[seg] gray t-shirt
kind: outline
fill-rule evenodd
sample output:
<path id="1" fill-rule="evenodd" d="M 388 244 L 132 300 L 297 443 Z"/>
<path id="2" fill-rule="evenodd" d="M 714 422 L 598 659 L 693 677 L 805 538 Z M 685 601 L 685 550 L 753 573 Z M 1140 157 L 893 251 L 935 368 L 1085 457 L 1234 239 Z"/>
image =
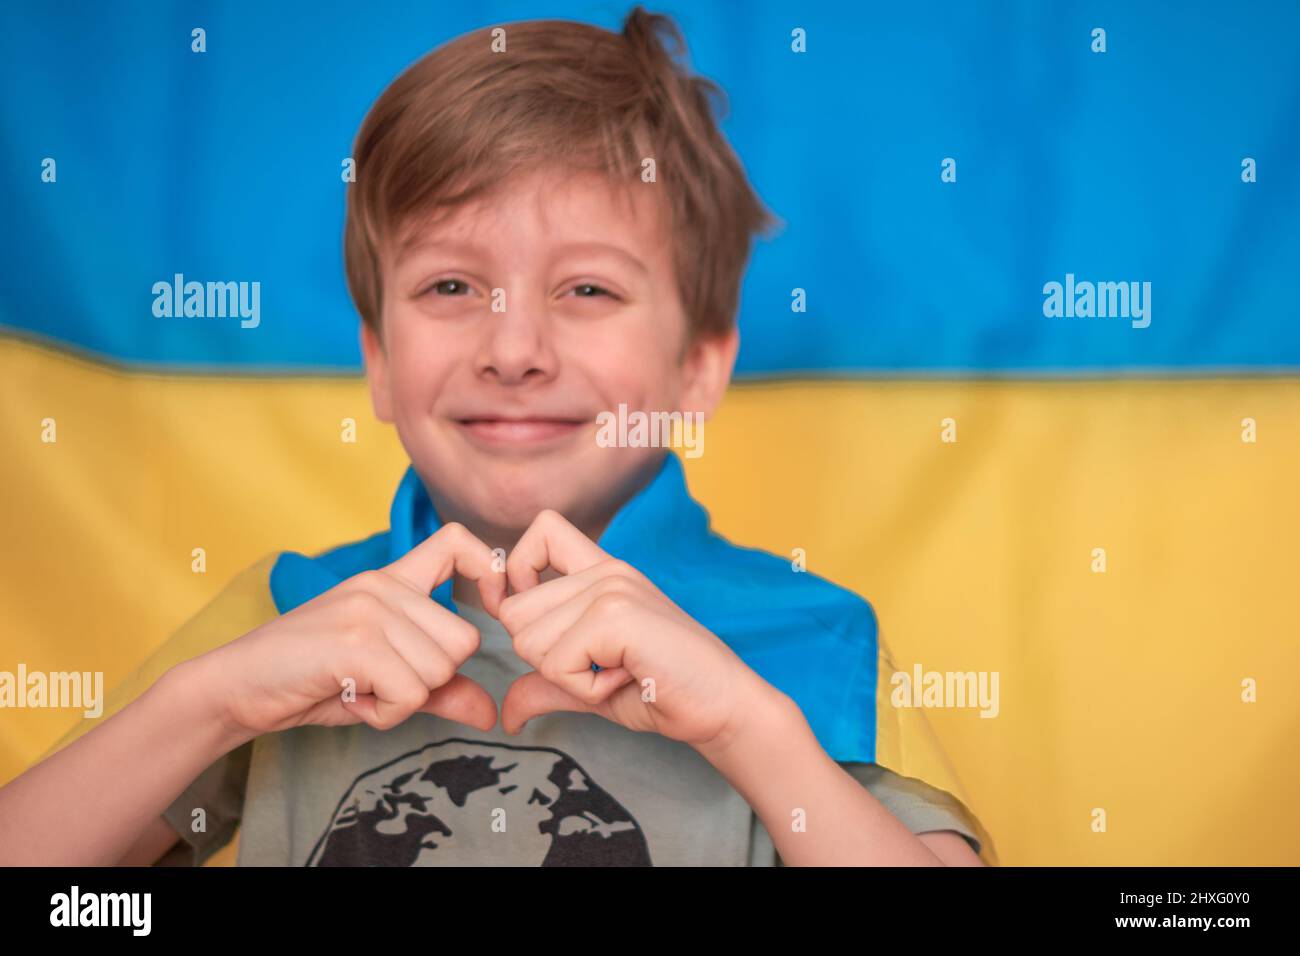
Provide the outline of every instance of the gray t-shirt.
<path id="1" fill-rule="evenodd" d="M 365 724 L 342 727 L 307 726 L 263 736 L 234 750 L 211 767 L 163 813 L 183 839 L 158 864 L 199 865 L 228 842 L 240 826 L 238 865 L 677 865 L 780 865 L 771 838 L 748 804 L 713 767 L 690 746 L 655 734 L 629 731 L 594 714 L 556 713 L 532 719 L 515 738 L 496 726 L 488 733 L 420 712 L 392 730 L 378 731 Z M 979 840 L 964 805 L 947 793 L 874 764 L 844 763 L 844 767 L 913 832 L 956 830 L 979 852 Z M 481 631 L 481 649 L 459 669 L 500 701 L 511 682 L 527 670 L 498 621 L 478 609 L 461 606 L 460 613 Z M 203 808 L 207 830 L 193 833 L 194 809 Z"/>

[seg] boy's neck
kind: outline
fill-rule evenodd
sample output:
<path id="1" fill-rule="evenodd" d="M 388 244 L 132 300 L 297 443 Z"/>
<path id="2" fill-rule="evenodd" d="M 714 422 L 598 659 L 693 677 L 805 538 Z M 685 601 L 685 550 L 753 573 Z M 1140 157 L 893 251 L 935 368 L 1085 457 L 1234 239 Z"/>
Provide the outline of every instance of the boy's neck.
<path id="1" fill-rule="evenodd" d="M 659 471 L 663 463 L 662 457 L 648 462 L 645 468 L 630 476 L 626 486 L 603 507 L 585 514 L 570 512 L 563 515 L 591 541 L 598 542 L 606 529 L 620 509 L 647 485 Z M 436 496 L 431 495 L 439 515 L 444 523 L 455 521 L 463 525 L 491 549 L 500 549 L 508 555 L 528 528 L 507 528 L 483 520 L 478 516 L 458 513 L 450 503 L 438 502 Z M 482 603 L 477 587 L 474 582 L 462 578 L 458 575 L 453 582 L 453 601 L 482 609 Z M 559 575 L 552 569 L 548 569 L 541 574 L 543 582 Z"/>
<path id="2" fill-rule="evenodd" d="M 483 604 L 476 582 L 455 574 L 453 581 L 453 601 L 459 605 L 467 605 L 482 610 Z M 507 554 L 522 535 L 523 531 L 501 535 L 494 534 L 490 531 L 485 533 L 471 524 L 462 521 L 466 528 L 486 543 L 491 549 L 501 548 Z M 607 522 L 595 530 L 580 529 L 590 539 L 594 541 L 598 540 Z M 561 575 L 552 568 L 547 568 L 539 575 L 543 582 Z M 509 547 L 499 543 L 507 540 L 511 542 Z"/>

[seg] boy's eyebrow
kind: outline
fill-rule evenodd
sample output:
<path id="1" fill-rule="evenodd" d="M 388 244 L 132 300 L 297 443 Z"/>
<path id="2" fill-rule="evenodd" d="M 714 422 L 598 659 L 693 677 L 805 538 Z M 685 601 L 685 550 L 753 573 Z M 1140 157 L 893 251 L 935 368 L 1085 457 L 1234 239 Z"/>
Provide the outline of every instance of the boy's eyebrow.
<path id="1" fill-rule="evenodd" d="M 416 252 L 441 249 L 458 252 L 467 252 L 479 258 L 488 258 L 491 254 L 490 248 L 467 241 L 452 241 L 426 238 L 411 237 L 397 246 L 394 268 Z M 612 254 L 643 274 L 649 274 L 649 269 L 643 261 L 632 252 L 616 244 L 598 241 L 566 243 L 558 249 L 557 255 L 574 255 L 607 253 Z"/>
<path id="2" fill-rule="evenodd" d="M 643 274 L 647 274 L 650 270 L 641 259 L 631 252 L 615 244 L 597 241 L 566 244 L 561 247 L 562 254 L 611 253 L 636 269 Z"/>
<path id="3" fill-rule="evenodd" d="M 427 250 L 444 249 L 470 253 L 476 256 L 486 256 L 488 252 L 487 248 L 469 242 L 449 241 L 444 241 L 433 239 L 420 240 L 414 236 L 398 245 L 394 262 L 394 266 L 400 265 L 404 260 L 416 253 Z"/>

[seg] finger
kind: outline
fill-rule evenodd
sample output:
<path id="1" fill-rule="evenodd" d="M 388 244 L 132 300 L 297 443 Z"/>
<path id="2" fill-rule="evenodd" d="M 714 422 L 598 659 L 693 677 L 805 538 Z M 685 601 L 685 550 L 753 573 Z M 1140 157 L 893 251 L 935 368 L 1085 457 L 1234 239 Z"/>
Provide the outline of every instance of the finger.
<path id="1" fill-rule="evenodd" d="M 376 622 L 367 626 L 373 629 L 366 632 L 369 636 L 353 644 L 341 663 L 341 673 L 337 675 L 340 687 L 346 687 L 345 681 L 350 678 L 355 682 L 356 700 L 350 701 L 341 697 L 343 707 L 377 729 L 387 730 L 401 722 L 428 700 L 429 688 L 416 672 L 391 645 Z"/>
<path id="2" fill-rule="evenodd" d="M 582 571 L 609 557 L 606 553 L 557 512 L 548 509 L 539 513 L 510 554 L 505 565 L 511 588 L 517 593 L 528 590 L 539 583 L 541 573 L 550 567 L 566 575 Z"/>
<path id="3" fill-rule="evenodd" d="M 380 571 L 369 571 L 357 575 L 348 582 L 354 592 L 359 591 L 377 598 L 388 607 L 401 611 L 418 627 L 439 644 L 459 666 L 477 651 L 481 641 L 479 631 L 466 620 L 418 591 L 408 583 Z"/>
<path id="4" fill-rule="evenodd" d="M 452 721 L 472 726 L 484 731 L 491 730 L 497 719 L 497 703 L 489 692 L 476 682 L 462 674 L 457 673 L 447 683 L 431 692 L 425 704 L 418 709 Z"/>
<path id="5" fill-rule="evenodd" d="M 491 549 L 459 523 L 448 523 L 383 570 L 426 596 L 456 573 L 477 583 L 486 610 L 495 617 L 506 592 L 506 576 L 493 568 L 495 557 Z"/>
<path id="6" fill-rule="evenodd" d="M 607 618 L 598 620 L 596 615 L 586 614 L 544 654 L 535 669 L 547 680 L 569 694 L 593 706 L 602 702 L 611 694 L 633 678 L 625 658 L 626 642 L 620 629 L 612 629 Z M 601 670 L 592 670 L 592 664 L 598 665 Z"/>
<path id="7" fill-rule="evenodd" d="M 497 718 L 496 702 L 486 690 L 469 678 L 456 672 L 459 665 L 440 644 L 436 636 L 425 632 L 400 610 L 388 608 L 381 618 L 381 625 L 390 645 L 424 681 L 427 692 L 426 700 L 415 709 L 490 731 Z M 478 642 L 478 631 L 469 624 L 435 603 L 407 591 L 409 601 L 438 611 L 450 620 L 435 617 L 435 626 L 443 630 L 466 628 L 473 632 L 475 646 Z"/>
<path id="8" fill-rule="evenodd" d="M 410 619 L 403 610 L 386 605 L 378 617 L 378 621 L 389 644 L 422 680 L 427 691 L 431 691 L 447 683 L 456 672 L 458 664 L 438 642 Z"/>
<path id="9" fill-rule="evenodd" d="M 436 601 L 432 601 L 413 592 L 407 588 L 402 588 L 402 594 L 395 596 L 394 600 L 403 614 L 447 654 L 458 667 L 477 653 L 482 640 L 479 630 L 458 614 L 453 614 Z"/>
<path id="10" fill-rule="evenodd" d="M 501 621 L 511 635 L 513 649 L 518 656 L 535 668 L 540 667 L 540 661 L 556 642 L 578 622 L 597 598 L 620 590 L 624 586 L 616 579 L 593 577 L 594 568 L 576 575 L 552 580 L 520 595 L 513 595 L 503 602 Z M 546 591 L 544 598 L 535 600 L 531 606 L 511 603 Z M 520 626 L 528 614 L 537 614 L 531 622 Z M 554 601 L 550 598 L 565 595 L 567 599 Z M 551 589 L 553 585 L 563 585 L 563 588 Z"/>
<path id="11" fill-rule="evenodd" d="M 502 602 L 499 618 L 508 633 L 516 634 L 588 591 L 596 584 L 607 579 L 617 578 L 631 582 L 644 581 L 644 577 L 626 562 L 607 557 L 585 570 L 553 579 L 524 591 L 512 594 Z"/>
<path id="12" fill-rule="evenodd" d="M 509 734 L 514 735 L 519 733 L 527 722 L 535 717 L 558 711 L 589 713 L 598 713 L 597 707 L 588 705 L 545 679 L 537 671 L 530 671 L 517 678 L 509 687 L 502 703 L 501 717 L 503 729 Z"/>

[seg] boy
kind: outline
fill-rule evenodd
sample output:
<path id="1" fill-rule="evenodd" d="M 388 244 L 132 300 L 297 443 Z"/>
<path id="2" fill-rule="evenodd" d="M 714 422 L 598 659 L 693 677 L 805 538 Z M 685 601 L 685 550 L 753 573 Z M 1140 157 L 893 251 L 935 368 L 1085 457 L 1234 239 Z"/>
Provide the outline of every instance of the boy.
<path id="1" fill-rule="evenodd" d="M 344 241 L 349 287 L 360 314 L 366 372 L 377 417 L 394 425 L 412 462 L 392 501 L 390 530 L 312 558 L 286 552 L 251 567 L 164 645 L 109 703 L 102 725 L 69 734 L 54 754 L 0 791 L 0 863 L 200 863 L 240 830 L 239 864 L 323 865 L 976 864 L 985 835 L 956 798 L 877 763 L 880 656 L 868 603 L 775 557 L 733 546 L 709 531 L 707 515 L 688 495 L 677 458 L 658 447 L 608 447 L 595 439 L 598 415 L 618 408 L 710 414 L 727 388 L 738 345 L 735 304 L 751 238 L 768 220 L 710 113 L 707 82 L 687 75 L 665 43 L 680 40 L 670 22 L 635 9 L 619 35 L 573 22 L 512 24 L 503 51 L 484 30 L 438 48 L 398 77 L 373 106 L 358 135 Z M 95 792 L 97 815 L 78 814 L 75 794 Z"/>

